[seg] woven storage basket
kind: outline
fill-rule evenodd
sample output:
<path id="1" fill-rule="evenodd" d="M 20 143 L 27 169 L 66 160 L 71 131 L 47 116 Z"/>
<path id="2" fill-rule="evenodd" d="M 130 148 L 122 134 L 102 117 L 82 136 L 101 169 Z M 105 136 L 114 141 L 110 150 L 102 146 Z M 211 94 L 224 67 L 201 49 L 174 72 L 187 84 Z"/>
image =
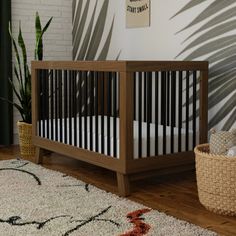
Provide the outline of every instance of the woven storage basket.
<path id="1" fill-rule="evenodd" d="M 219 214 L 234 216 L 236 215 L 236 157 L 231 157 L 221 156 L 209 154 L 209 144 L 203 144 L 197 146 L 194 150 L 196 157 L 196 170 L 197 182 L 199 198 L 200 202 L 209 210 Z"/>
<path id="2" fill-rule="evenodd" d="M 21 157 L 31 157 L 35 156 L 35 146 L 32 145 L 32 124 L 30 124 L 23 122 L 17 122 L 19 136 L 19 140 L 20 150 Z"/>

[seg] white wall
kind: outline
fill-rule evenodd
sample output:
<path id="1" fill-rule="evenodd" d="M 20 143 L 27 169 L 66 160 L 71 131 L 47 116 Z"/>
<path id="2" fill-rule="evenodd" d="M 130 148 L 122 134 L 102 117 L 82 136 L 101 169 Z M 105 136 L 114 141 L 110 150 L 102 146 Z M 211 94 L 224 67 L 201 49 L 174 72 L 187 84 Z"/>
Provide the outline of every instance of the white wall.
<path id="1" fill-rule="evenodd" d="M 27 48 L 28 56 L 29 61 L 33 60 L 34 55 L 35 37 L 35 31 L 34 27 L 35 15 L 36 11 L 38 11 L 41 18 L 41 22 L 43 27 L 52 15 L 53 16 L 53 20 L 44 37 L 44 60 L 71 60 L 72 58 L 72 0 L 12 0 L 12 17 L 13 35 L 17 38 L 18 32 L 19 21 L 21 21 L 22 32 L 25 42 Z M 16 122 L 21 119 L 19 113 L 14 110 L 14 143 L 18 142 Z"/>
<path id="2" fill-rule="evenodd" d="M 208 0 L 191 10 L 185 12 L 171 20 L 170 19 L 173 15 L 185 5 L 190 0 L 180 0 L 176 1 L 170 0 L 150 0 L 151 4 L 151 23 L 150 27 L 140 28 L 126 28 L 125 15 L 125 4 L 126 0 L 119 1 L 110 1 L 110 11 L 109 15 L 111 18 L 115 14 L 115 23 L 112 41 L 112 47 L 110 51 L 109 58 L 112 58 L 113 54 L 120 48 L 122 51 L 119 59 L 136 60 L 173 60 L 185 45 L 181 43 L 186 37 L 188 35 L 196 29 L 200 25 L 197 25 L 188 30 L 176 35 L 176 32 L 182 28 L 199 14 L 204 8 L 210 4 L 214 0 Z M 180 60 L 185 56 L 177 58 Z"/>

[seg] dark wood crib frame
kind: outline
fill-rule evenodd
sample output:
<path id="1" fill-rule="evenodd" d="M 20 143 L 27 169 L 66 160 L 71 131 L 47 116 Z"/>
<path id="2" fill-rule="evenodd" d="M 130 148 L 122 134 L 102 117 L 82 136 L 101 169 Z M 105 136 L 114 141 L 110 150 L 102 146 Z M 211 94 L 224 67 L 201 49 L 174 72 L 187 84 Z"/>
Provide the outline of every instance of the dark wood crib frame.
<path id="1" fill-rule="evenodd" d="M 187 170 L 194 167 L 194 155 L 192 149 L 176 153 L 164 154 L 155 156 L 141 157 L 137 159 L 133 159 L 133 124 L 135 108 L 134 104 L 136 88 L 134 90 L 134 80 L 140 79 L 139 76 L 146 76 L 144 79 L 148 80 L 150 75 L 157 75 L 156 80 L 161 80 L 166 81 L 167 75 L 172 75 L 169 77 L 176 79 L 176 73 L 179 73 L 179 80 L 187 79 L 189 85 L 189 77 L 193 75 L 195 81 L 192 86 L 196 90 L 199 83 L 199 95 L 196 91 L 193 97 L 194 101 L 199 96 L 199 143 L 205 143 L 207 140 L 208 124 L 207 126 L 208 116 L 208 62 L 196 61 L 192 62 L 182 61 L 78 61 L 74 62 L 70 61 L 32 61 L 32 113 L 33 135 L 33 142 L 36 147 L 36 162 L 41 163 L 43 158 L 44 150 L 48 150 L 96 165 L 116 172 L 117 176 L 119 195 L 124 196 L 130 194 L 130 180 L 135 180 L 155 174 L 165 174 Z M 74 146 L 57 141 L 50 140 L 45 135 L 39 134 L 38 123 L 42 118 L 42 100 L 43 89 L 49 89 L 40 83 L 40 77 L 47 80 L 49 71 L 54 71 L 55 75 L 59 70 L 68 71 L 102 73 L 104 78 L 104 73 L 115 73 L 119 74 L 119 109 L 120 127 L 119 125 L 120 139 L 119 154 L 119 159 L 114 157 Z M 162 82 L 163 86 L 167 86 L 166 82 Z M 195 111 L 192 119 L 196 119 Z M 165 93 L 164 97 L 165 103 L 167 102 Z M 166 116 L 163 117 L 166 126 Z M 182 78 L 182 72 L 186 75 Z M 157 76 L 159 72 L 161 79 Z M 100 84 L 101 75 L 98 80 Z M 185 103 L 189 103 L 188 98 Z M 144 86 L 153 86 L 150 84 Z M 147 113 L 150 112 L 147 107 Z M 70 76 L 68 75 L 68 81 Z"/>

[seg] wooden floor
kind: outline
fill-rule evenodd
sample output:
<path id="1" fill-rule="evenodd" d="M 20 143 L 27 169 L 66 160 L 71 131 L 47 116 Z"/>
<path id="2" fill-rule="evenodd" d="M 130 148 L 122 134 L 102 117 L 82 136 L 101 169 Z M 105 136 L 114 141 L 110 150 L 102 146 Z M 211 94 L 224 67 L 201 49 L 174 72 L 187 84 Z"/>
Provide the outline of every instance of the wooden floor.
<path id="1" fill-rule="evenodd" d="M 129 199 L 143 204 L 154 209 L 164 212 L 167 214 L 217 232 L 221 235 L 236 236 L 236 217 L 228 217 L 215 214 L 208 211 L 198 202 L 197 189 L 195 175 L 192 171 L 187 173 L 162 177 L 157 177 L 140 181 L 132 182 L 132 194 Z M 110 171 L 55 154 L 45 156 L 43 165 L 47 168 L 57 170 L 75 177 L 88 183 L 90 183 L 100 188 L 117 194 L 117 190 L 115 174 Z M 14 158 L 18 157 L 18 148 L 16 147 L 4 148 L 6 147 L 0 147 L 0 160 Z"/>

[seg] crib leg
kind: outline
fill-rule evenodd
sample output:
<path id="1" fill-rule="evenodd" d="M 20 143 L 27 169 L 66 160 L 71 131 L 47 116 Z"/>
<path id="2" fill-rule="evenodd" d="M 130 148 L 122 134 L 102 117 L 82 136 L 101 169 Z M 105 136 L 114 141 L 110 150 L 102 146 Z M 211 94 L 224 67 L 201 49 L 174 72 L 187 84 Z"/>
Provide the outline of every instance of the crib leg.
<path id="1" fill-rule="evenodd" d="M 118 187 L 119 195 L 124 197 L 129 195 L 130 193 L 130 185 L 128 175 L 122 174 L 117 172 L 117 177 Z"/>
<path id="2" fill-rule="evenodd" d="M 36 164 L 41 164 L 43 160 L 43 158 L 44 152 L 42 148 L 36 147 L 36 151 L 35 160 Z"/>

